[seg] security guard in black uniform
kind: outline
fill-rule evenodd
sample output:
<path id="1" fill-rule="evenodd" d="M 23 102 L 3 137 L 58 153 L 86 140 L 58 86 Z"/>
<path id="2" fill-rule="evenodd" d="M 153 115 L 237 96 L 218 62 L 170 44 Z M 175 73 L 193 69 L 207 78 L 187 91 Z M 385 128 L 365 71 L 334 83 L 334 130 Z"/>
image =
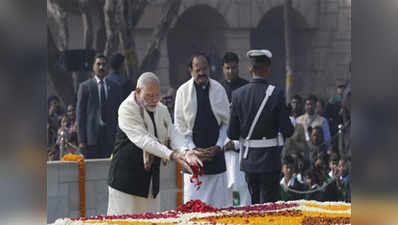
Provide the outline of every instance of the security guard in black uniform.
<path id="1" fill-rule="evenodd" d="M 248 184 L 253 204 L 278 201 L 280 193 L 279 185 L 281 170 L 281 162 L 280 155 L 283 142 L 282 136 L 286 138 L 290 137 L 293 133 L 294 129 L 289 118 L 289 112 L 285 103 L 285 97 L 283 91 L 279 88 L 269 84 L 266 80 L 270 72 L 270 68 L 272 55 L 269 50 L 251 50 L 247 54 L 250 60 L 248 69 L 253 78 L 248 84 L 236 90 L 232 94 L 231 115 L 227 134 L 230 139 L 235 140 L 240 140 L 240 147 L 241 170 L 245 172 L 245 178 Z"/>

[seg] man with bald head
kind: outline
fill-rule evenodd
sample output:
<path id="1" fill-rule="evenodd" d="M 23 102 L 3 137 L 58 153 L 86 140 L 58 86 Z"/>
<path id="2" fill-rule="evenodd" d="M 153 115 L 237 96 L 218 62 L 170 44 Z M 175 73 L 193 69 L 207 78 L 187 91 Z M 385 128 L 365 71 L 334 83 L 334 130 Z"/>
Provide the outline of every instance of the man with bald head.
<path id="1" fill-rule="evenodd" d="M 193 153 L 185 154 L 179 152 L 185 152 L 184 142 L 184 138 L 178 138 L 178 133 L 174 129 L 167 107 L 159 102 L 160 98 L 160 85 L 158 77 L 154 73 L 146 72 L 139 77 L 136 88 L 121 104 L 118 111 L 118 123 L 119 127 L 109 173 L 108 183 L 109 187 L 108 215 L 137 214 L 137 213 L 154 212 L 160 211 L 159 187 L 160 159 L 170 160 L 174 160 L 192 173 L 189 164 L 197 164 L 202 165 L 202 163 Z"/>
<path id="2" fill-rule="evenodd" d="M 229 104 L 226 92 L 222 85 L 209 77 L 209 61 L 206 55 L 202 53 L 196 53 L 191 58 L 189 68 L 192 78 L 179 87 L 176 94 L 174 119 L 174 123 L 178 132 L 185 137 L 187 146 L 190 147 L 188 153 L 193 152 L 199 157 L 205 160 L 203 168 L 204 175 L 200 177 L 200 181 L 203 182 L 199 190 L 190 181 L 191 175 L 184 171 L 184 202 L 196 199 L 218 208 L 226 207 L 232 205 L 232 196 L 227 187 L 226 167 L 224 153 L 221 149 L 224 145 L 226 137 L 226 130 L 229 118 Z"/>

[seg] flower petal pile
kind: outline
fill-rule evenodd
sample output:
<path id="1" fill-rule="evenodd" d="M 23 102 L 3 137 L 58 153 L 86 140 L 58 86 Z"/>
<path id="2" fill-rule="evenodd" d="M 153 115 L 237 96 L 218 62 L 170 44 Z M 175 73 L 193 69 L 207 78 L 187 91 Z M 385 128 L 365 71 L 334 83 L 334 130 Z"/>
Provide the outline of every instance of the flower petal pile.
<path id="1" fill-rule="evenodd" d="M 142 224 L 147 225 L 196 224 L 247 224 L 254 225 L 259 224 L 282 225 L 300 225 L 319 224 L 323 225 L 336 224 L 351 224 L 351 204 L 339 202 L 322 202 L 301 200 L 297 201 L 260 204 L 242 207 L 231 207 L 218 209 L 211 206 L 198 200 L 192 200 L 183 205 L 178 206 L 176 210 L 169 211 L 161 213 L 149 213 L 133 215 L 108 216 L 85 217 L 73 219 L 59 219 L 51 225 L 108 225 L 112 224 L 119 225 L 131 225 Z"/>

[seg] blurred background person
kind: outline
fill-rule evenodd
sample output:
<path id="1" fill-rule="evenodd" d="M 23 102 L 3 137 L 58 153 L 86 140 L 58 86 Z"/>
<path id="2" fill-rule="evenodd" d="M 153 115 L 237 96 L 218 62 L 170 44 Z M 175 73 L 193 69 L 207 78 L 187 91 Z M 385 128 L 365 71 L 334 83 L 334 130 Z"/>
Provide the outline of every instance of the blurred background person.
<path id="1" fill-rule="evenodd" d="M 122 54 L 119 53 L 113 54 L 110 59 L 110 72 L 106 77 L 107 80 L 110 80 L 117 84 L 122 90 L 122 99 L 124 100 L 131 92 L 135 86 L 131 82 L 127 77 L 127 76 L 123 74 L 123 70 L 124 66 L 125 58 Z"/>
<path id="2" fill-rule="evenodd" d="M 54 160 L 58 159 L 58 147 L 56 144 L 58 133 L 57 133 L 60 126 L 60 122 L 62 115 L 62 109 L 60 105 L 60 101 L 58 97 L 56 96 L 52 96 L 48 97 L 48 107 L 47 128 L 47 148 L 48 160 Z"/>
<path id="3" fill-rule="evenodd" d="M 328 148 L 324 141 L 323 131 L 321 127 L 319 126 L 312 128 L 311 131 L 309 146 L 309 156 L 310 157 L 306 158 L 310 160 L 310 162 L 315 162 L 315 161 L 321 153 L 322 154 L 326 154 Z"/>
<path id="4" fill-rule="evenodd" d="M 325 117 L 325 104 L 323 100 L 322 99 L 318 99 L 316 103 L 316 105 L 315 112 L 319 115 Z"/>
<path id="5" fill-rule="evenodd" d="M 338 125 L 343 123 L 343 120 L 340 114 L 341 109 L 342 105 L 343 96 L 345 88 L 345 85 L 338 85 L 336 88 L 336 94 L 329 98 L 329 100 L 325 108 L 323 116 L 328 120 L 330 129 L 331 136 L 337 135 L 336 134 L 338 130 Z"/>
<path id="6" fill-rule="evenodd" d="M 280 191 L 281 201 L 285 201 L 298 200 L 303 198 L 304 196 L 303 195 L 293 191 L 289 190 L 290 189 L 301 191 L 302 191 L 306 190 L 306 186 L 298 181 L 296 171 L 297 173 L 297 166 L 296 161 L 292 157 L 288 155 L 282 161 L 282 172 L 283 176 L 280 182 L 280 187 L 281 185 Z"/>
<path id="7" fill-rule="evenodd" d="M 291 120 L 293 125 L 296 126 L 297 122 L 297 118 L 303 114 L 303 101 L 301 96 L 297 94 L 293 96 L 290 103 L 288 104 L 288 108 L 290 112 L 289 115 L 290 120 Z"/>
<path id="8" fill-rule="evenodd" d="M 314 95 L 310 95 L 305 101 L 305 114 L 297 118 L 297 123 L 301 124 L 303 125 L 305 129 L 305 133 L 307 141 L 310 141 L 310 136 L 309 127 L 313 128 L 317 126 L 318 126 L 322 127 L 324 139 L 324 143 L 328 146 L 329 146 L 331 142 L 331 138 L 328 121 L 323 117 L 317 114 L 315 110 L 317 99 L 318 98 Z"/>
<path id="9" fill-rule="evenodd" d="M 169 88 L 166 95 L 162 97 L 161 101 L 163 104 L 167 106 L 169 113 L 172 119 L 173 124 L 174 122 L 174 112 L 175 96 L 176 90 L 173 88 Z"/>
<path id="10" fill-rule="evenodd" d="M 57 133 L 57 140 L 56 144 L 58 149 L 57 159 L 62 159 L 63 156 L 67 154 L 80 154 L 80 153 L 77 146 L 77 140 L 76 125 L 69 120 L 67 116 L 63 116 L 61 119 L 61 125 Z"/>
<path id="11" fill-rule="evenodd" d="M 337 186 L 341 193 L 341 200 L 347 202 L 351 202 L 351 172 L 350 174 L 351 166 L 351 162 L 350 158 L 346 157 L 342 157 L 339 161 L 337 168 L 337 177 L 336 182 Z"/>
<path id="12" fill-rule="evenodd" d="M 231 52 L 226 52 L 222 60 L 222 64 L 224 79 L 221 83 L 225 89 L 226 90 L 229 101 L 231 102 L 231 95 L 233 91 L 244 85 L 248 83 L 248 81 L 244 79 L 239 76 L 239 59 L 237 55 L 235 53 Z"/>

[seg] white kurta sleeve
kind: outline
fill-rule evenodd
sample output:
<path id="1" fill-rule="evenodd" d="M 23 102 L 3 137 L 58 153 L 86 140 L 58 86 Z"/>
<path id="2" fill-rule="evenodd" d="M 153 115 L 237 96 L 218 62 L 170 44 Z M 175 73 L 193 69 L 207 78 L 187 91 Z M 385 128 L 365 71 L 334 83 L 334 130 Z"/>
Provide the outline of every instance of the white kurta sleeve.
<path id="1" fill-rule="evenodd" d="M 118 114 L 118 123 L 121 130 L 126 134 L 130 141 L 134 143 L 138 147 L 145 151 L 157 156 L 161 158 L 170 159 L 172 151 L 168 149 L 165 145 L 163 145 L 153 136 L 146 130 L 143 119 L 139 116 L 140 114 L 131 109 L 131 106 L 129 106 L 123 102 L 119 109 Z"/>
<path id="2" fill-rule="evenodd" d="M 222 149 L 227 138 L 227 125 L 223 123 L 221 123 L 221 126 L 219 131 L 219 135 L 216 145 L 220 146 Z"/>
<path id="3" fill-rule="evenodd" d="M 185 144 L 189 149 L 193 149 L 197 147 L 196 146 L 193 141 L 193 137 L 190 135 L 185 135 Z"/>

